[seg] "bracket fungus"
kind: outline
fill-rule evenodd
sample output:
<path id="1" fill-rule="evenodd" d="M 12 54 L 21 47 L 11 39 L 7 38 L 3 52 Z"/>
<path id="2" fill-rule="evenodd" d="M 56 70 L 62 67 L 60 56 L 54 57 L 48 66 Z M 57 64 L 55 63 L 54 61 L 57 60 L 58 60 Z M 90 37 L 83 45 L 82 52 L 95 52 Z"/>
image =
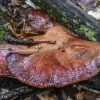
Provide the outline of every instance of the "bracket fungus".
<path id="1" fill-rule="evenodd" d="M 57 87 L 61 87 L 74 83 L 81 81 L 86 80 L 98 74 L 100 70 L 100 43 L 98 42 L 93 42 L 80 39 L 76 36 L 73 36 L 71 32 L 62 26 L 58 24 L 53 24 L 53 26 L 46 29 L 46 30 L 43 28 L 41 31 L 41 27 L 38 28 L 31 23 L 32 26 L 40 31 L 45 32 L 45 34 L 38 36 L 28 37 L 34 39 L 34 41 L 56 41 L 56 44 L 51 44 L 43 43 L 39 44 L 40 48 L 36 50 L 36 45 L 29 47 L 24 46 L 20 45 L 17 46 L 8 44 L 4 44 L 0 45 L 0 76 L 5 76 L 9 77 L 11 75 L 22 82 L 27 84 L 31 86 L 39 87 L 40 88 Z M 44 20 L 43 22 L 40 26 L 44 27 L 46 25 L 45 24 Z M 30 13 L 34 14 L 30 11 L 29 16 L 30 17 L 32 21 L 33 15 L 31 17 Z M 40 15 L 35 15 L 41 17 L 41 14 L 37 13 Z M 36 24 L 41 24 L 38 22 L 36 22 Z M 42 16 L 47 16 L 46 14 Z M 49 19 L 49 17 L 46 18 Z"/>
<path id="2" fill-rule="evenodd" d="M 100 69 L 99 66 L 100 46 L 99 48 L 100 43 L 83 40 L 79 39 L 76 37 L 71 36 L 71 39 L 66 39 L 65 44 L 63 40 L 62 46 L 61 44 L 60 46 L 59 42 L 56 42 L 55 46 L 51 44 L 50 48 L 47 48 L 47 44 L 43 45 L 41 44 L 42 47 L 40 51 L 37 52 L 30 55 L 26 55 L 17 53 L 18 52 L 9 54 L 6 58 L 9 71 L 13 74 L 12 75 L 22 82 L 27 84 L 31 86 L 40 87 L 38 88 L 57 87 L 61 87 L 74 83 L 81 81 L 86 80 L 94 76 L 99 73 Z M 56 26 L 48 30 L 48 31 L 52 30 L 53 31 L 48 33 L 50 33 L 50 36 L 53 32 L 54 34 L 53 30 L 55 31 L 57 28 L 58 27 L 63 30 L 63 27 L 57 26 Z M 69 35 L 66 30 L 66 35 L 70 36 Z M 52 36 L 53 37 L 56 39 L 56 37 Z M 95 48 L 94 46 L 95 44 Z M 64 30 L 65 32 L 65 29 Z"/>

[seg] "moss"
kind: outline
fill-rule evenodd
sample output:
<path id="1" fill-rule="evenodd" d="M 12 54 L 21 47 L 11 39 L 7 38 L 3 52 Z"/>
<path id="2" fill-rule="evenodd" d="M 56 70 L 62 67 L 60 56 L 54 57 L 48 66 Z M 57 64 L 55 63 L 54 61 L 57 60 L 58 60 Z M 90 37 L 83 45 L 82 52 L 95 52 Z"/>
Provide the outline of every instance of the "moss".
<path id="1" fill-rule="evenodd" d="M 83 25 L 80 25 L 79 29 L 77 29 L 73 30 L 77 33 L 80 33 L 78 34 L 79 36 L 92 41 L 97 41 L 95 36 L 96 34 L 96 32 L 89 28 Z"/>
<path id="2" fill-rule="evenodd" d="M 1 43 L 4 37 L 4 33 L 5 34 L 4 30 L 0 27 L 0 41 Z"/>
<path id="3" fill-rule="evenodd" d="M 77 24 L 79 24 L 79 21 L 74 19 L 73 22 Z"/>
<path id="4" fill-rule="evenodd" d="M 0 42 L 2 42 L 4 37 L 4 33 L 5 34 L 3 27 L 2 29 L 3 24 L 3 20 L 0 20 Z M 2 19 L 2 11 L 0 9 L 0 19 Z"/>

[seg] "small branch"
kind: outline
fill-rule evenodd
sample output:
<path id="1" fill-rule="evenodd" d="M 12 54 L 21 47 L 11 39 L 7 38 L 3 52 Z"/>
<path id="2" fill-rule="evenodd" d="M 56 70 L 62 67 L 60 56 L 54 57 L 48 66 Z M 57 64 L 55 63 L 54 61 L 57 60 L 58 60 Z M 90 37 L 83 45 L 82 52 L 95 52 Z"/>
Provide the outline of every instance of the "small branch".
<path id="1" fill-rule="evenodd" d="M 90 88 L 84 85 L 73 85 L 76 87 L 80 90 L 81 89 L 83 89 L 91 92 L 96 94 L 100 95 L 100 91 L 93 89 Z"/>
<path id="2" fill-rule="evenodd" d="M 35 88 L 33 88 L 28 86 L 24 86 L 19 88 L 18 88 L 11 91 L 7 92 L 3 94 L 0 94 L 0 100 L 10 100 L 11 98 L 18 97 L 20 95 L 31 92 L 38 90 Z"/>
<path id="3" fill-rule="evenodd" d="M 13 38 L 12 37 L 7 35 L 7 37 L 6 35 L 4 39 L 9 42 L 16 43 L 24 45 L 34 45 L 42 43 L 52 44 L 56 44 L 56 41 L 40 41 L 28 40 L 24 40 Z"/>

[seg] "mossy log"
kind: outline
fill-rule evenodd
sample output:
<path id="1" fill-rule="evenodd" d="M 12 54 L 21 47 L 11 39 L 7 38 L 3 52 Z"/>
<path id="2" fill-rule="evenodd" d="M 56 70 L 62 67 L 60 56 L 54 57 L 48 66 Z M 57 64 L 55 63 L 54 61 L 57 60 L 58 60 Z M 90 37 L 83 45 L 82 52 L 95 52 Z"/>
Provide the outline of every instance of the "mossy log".
<path id="1" fill-rule="evenodd" d="M 72 3 L 71 0 L 32 0 L 37 6 L 41 7 L 41 9 L 45 11 L 49 16 L 56 20 L 61 24 L 67 28 L 68 28 L 76 34 L 81 38 L 88 40 L 95 41 L 100 41 L 100 22 L 95 19 L 94 18 L 90 16 L 85 12 L 81 9 Z"/>

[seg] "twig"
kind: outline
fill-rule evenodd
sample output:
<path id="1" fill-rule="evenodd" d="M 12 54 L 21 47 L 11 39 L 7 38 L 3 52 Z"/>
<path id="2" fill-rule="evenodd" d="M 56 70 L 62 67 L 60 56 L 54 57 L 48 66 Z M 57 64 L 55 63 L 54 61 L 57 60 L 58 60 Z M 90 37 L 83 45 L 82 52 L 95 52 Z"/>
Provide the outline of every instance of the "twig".
<path id="1" fill-rule="evenodd" d="M 0 94 L 0 100 L 10 100 L 11 98 L 18 97 L 20 95 L 27 93 L 32 92 L 37 90 L 37 88 L 33 88 L 28 86 L 24 86 L 19 88 L 18 88 L 11 91 L 7 92 L 3 94 Z"/>
<path id="2" fill-rule="evenodd" d="M 34 45 L 42 43 L 52 44 L 56 44 L 56 41 L 30 41 L 24 40 L 13 38 L 12 37 L 7 35 L 7 37 L 6 35 L 4 39 L 9 42 L 21 44 L 26 45 Z"/>
<path id="3" fill-rule="evenodd" d="M 81 89 L 83 89 L 89 91 L 93 93 L 98 94 L 100 95 L 100 91 L 90 88 L 84 85 L 73 85 L 76 87 L 80 90 Z"/>

